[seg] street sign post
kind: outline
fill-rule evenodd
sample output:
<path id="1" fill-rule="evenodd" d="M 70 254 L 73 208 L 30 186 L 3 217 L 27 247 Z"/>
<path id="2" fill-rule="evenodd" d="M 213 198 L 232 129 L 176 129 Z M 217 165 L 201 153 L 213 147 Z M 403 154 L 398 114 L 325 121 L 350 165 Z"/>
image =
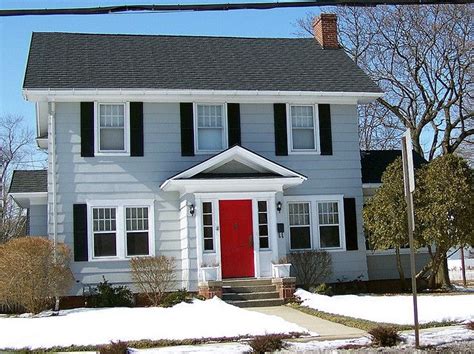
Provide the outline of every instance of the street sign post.
<path id="1" fill-rule="evenodd" d="M 402 151 L 403 165 L 404 185 L 405 197 L 407 205 L 408 233 L 409 238 L 410 254 L 411 282 L 413 298 L 414 325 L 415 331 L 415 342 L 416 348 L 419 348 L 419 330 L 418 315 L 417 294 L 416 275 L 415 254 L 413 233 L 415 229 L 414 209 L 413 202 L 413 194 L 415 190 L 415 184 L 414 171 L 411 134 L 408 128 L 402 139 Z"/>

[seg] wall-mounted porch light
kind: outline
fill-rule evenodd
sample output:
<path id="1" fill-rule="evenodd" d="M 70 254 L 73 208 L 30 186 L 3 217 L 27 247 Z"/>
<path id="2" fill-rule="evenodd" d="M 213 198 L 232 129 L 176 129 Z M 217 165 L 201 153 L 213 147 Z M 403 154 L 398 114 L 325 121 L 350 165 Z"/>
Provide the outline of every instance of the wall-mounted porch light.
<path id="1" fill-rule="evenodd" d="M 278 201 L 276 207 L 278 212 L 280 213 L 282 209 L 282 205 L 281 201 Z"/>
<path id="2" fill-rule="evenodd" d="M 191 216 L 194 216 L 195 212 L 195 208 L 194 204 L 190 204 L 189 207 L 189 212 Z"/>

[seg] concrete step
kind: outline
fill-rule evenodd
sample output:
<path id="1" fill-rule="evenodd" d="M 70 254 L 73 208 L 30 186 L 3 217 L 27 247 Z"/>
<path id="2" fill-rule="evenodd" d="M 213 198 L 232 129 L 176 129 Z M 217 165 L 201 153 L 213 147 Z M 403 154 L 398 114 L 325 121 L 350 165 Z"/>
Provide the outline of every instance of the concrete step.
<path id="1" fill-rule="evenodd" d="M 245 278 L 241 279 L 224 279 L 222 282 L 224 287 L 225 286 L 235 287 L 246 286 L 251 286 L 268 285 L 272 285 L 272 279 L 270 278 L 259 279 L 249 278 Z"/>
<path id="2" fill-rule="evenodd" d="M 245 293 L 266 292 L 272 292 L 276 291 L 276 286 L 274 285 L 268 285 L 246 286 L 229 286 L 223 285 L 222 290 L 223 288 L 223 293 Z"/>
<path id="3" fill-rule="evenodd" d="M 264 307 L 275 306 L 279 306 L 284 304 L 284 300 L 282 299 L 257 299 L 259 300 L 255 300 L 233 301 L 226 301 L 227 303 L 241 308 L 252 307 Z"/>
<path id="4" fill-rule="evenodd" d="M 239 293 L 223 293 L 223 295 L 222 299 L 225 301 L 232 301 L 255 300 L 278 299 L 279 297 L 279 293 L 275 291 L 271 291 L 273 292 L 261 292 Z"/>

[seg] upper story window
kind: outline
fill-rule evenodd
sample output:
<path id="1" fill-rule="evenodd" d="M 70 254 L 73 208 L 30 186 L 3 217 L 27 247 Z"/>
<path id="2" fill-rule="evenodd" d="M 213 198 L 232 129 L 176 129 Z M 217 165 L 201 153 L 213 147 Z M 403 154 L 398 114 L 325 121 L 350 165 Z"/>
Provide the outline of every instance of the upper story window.
<path id="1" fill-rule="evenodd" d="M 96 131 L 97 129 L 96 152 L 99 153 L 109 153 L 113 154 L 118 153 L 126 153 L 129 151 L 128 142 L 128 118 L 127 105 L 123 103 L 98 103 L 97 108 Z"/>
<path id="2" fill-rule="evenodd" d="M 201 153 L 212 153 L 219 152 L 227 148 L 227 136 L 226 113 L 226 106 L 223 104 L 196 104 L 195 107 L 196 112 L 195 117 L 195 130 L 196 152 Z"/>
<path id="3" fill-rule="evenodd" d="M 317 138 L 318 134 L 317 127 L 317 119 L 315 107 L 314 105 L 289 105 L 289 140 L 290 152 L 297 153 L 317 153 L 319 150 L 319 143 Z"/>

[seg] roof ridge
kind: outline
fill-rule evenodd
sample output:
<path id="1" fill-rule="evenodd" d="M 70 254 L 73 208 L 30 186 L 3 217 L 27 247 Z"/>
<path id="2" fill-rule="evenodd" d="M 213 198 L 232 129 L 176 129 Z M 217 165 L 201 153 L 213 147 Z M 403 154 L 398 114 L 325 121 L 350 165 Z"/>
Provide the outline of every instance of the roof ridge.
<path id="1" fill-rule="evenodd" d="M 316 39 L 309 37 L 263 37 L 241 36 L 233 36 L 211 35 L 188 35 L 184 34 L 180 35 L 165 34 L 161 34 L 121 33 L 99 33 L 77 32 L 48 31 L 33 31 L 32 34 L 59 34 L 85 36 L 95 36 L 114 37 L 112 36 L 121 37 L 156 37 L 179 38 L 193 38 L 220 39 L 218 38 L 227 39 L 238 39 L 261 40 L 303 40 L 307 41 L 309 40 L 313 40 L 317 43 Z"/>

